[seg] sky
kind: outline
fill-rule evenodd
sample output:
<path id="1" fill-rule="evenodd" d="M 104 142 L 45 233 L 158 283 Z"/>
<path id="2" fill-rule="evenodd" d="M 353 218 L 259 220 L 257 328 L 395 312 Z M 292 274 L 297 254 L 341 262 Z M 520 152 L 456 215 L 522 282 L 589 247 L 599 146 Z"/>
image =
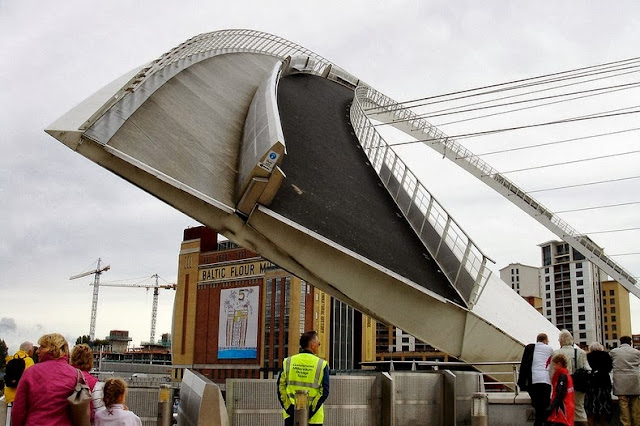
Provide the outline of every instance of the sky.
<path id="1" fill-rule="evenodd" d="M 176 282 L 178 251 L 184 229 L 199 223 L 72 151 L 43 132 L 46 127 L 78 103 L 124 73 L 154 59 L 197 34 L 232 28 L 246 28 L 269 32 L 309 48 L 398 101 L 407 100 L 635 57 L 639 52 L 640 3 L 634 0 L 610 4 L 582 1 L 563 2 L 461 1 L 326 1 L 322 2 L 264 1 L 225 2 L 215 1 L 60 1 L 0 0 L 0 287 L 0 336 L 13 352 L 22 340 L 36 341 L 43 333 L 60 332 L 71 341 L 89 332 L 93 277 L 69 280 L 70 276 L 90 270 L 99 257 L 112 268 L 101 276 L 102 281 L 136 282 L 157 273 L 166 282 Z M 471 177 L 423 147 L 408 146 L 399 150 L 426 186 L 494 262 L 494 271 L 513 261 L 539 267 L 540 250 L 537 244 L 556 238 L 542 226 Z M 113 329 L 128 329 L 135 345 L 149 339 L 152 294 L 140 288 L 100 288 L 95 337 L 103 338 Z M 638 158 L 631 155 L 594 164 L 570 166 L 508 175 L 528 190 L 639 174 Z M 560 151 L 545 150 L 484 158 L 500 170 L 511 170 L 575 154 L 594 155 L 624 151 L 637 145 L 638 132 L 624 137 L 577 144 Z M 573 209 L 598 204 L 637 201 L 640 184 L 635 180 L 618 184 L 542 193 L 538 199 L 553 210 Z M 635 205 L 561 216 L 581 232 L 638 227 L 639 207 Z M 534 141 L 542 142 L 601 131 L 601 127 L 592 123 L 570 129 L 512 134 L 483 141 L 462 142 L 475 152 Z M 594 239 L 610 253 L 630 253 L 638 251 L 638 230 L 594 235 Z M 174 291 L 160 290 L 156 338 L 170 330 Z M 503 127 L 506 123 L 498 116 L 492 120 L 441 127 L 448 134 Z M 616 95 L 583 108 L 629 106 L 640 97 L 637 92 Z M 635 276 L 640 276 L 640 256 L 632 255 L 614 258 Z M 608 125 L 615 129 L 640 127 L 637 116 L 631 115 Z M 640 333 L 640 305 L 632 296 L 633 333 Z M 544 121 L 541 112 L 531 111 L 510 120 Z M 555 116 L 571 113 L 571 105 L 546 111 Z"/>

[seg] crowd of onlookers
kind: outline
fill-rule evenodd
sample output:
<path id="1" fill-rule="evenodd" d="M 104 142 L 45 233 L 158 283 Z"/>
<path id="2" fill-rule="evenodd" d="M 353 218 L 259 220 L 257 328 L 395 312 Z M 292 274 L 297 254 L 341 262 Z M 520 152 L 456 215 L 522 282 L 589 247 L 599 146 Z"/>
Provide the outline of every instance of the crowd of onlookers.
<path id="1" fill-rule="evenodd" d="M 535 342 L 526 346 L 522 357 L 518 386 L 529 393 L 535 413 L 535 425 L 583 425 L 610 424 L 613 413 L 612 394 L 618 397 L 619 422 L 624 426 L 640 426 L 640 351 L 633 347 L 631 336 L 620 337 L 620 346 L 607 352 L 601 344 L 594 342 L 585 350 L 576 346 L 570 331 L 562 330 L 558 338 L 560 348 L 554 351 L 546 334 L 540 333 Z M 89 373 L 93 367 L 93 352 L 87 344 L 76 345 L 70 353 L 66 339 L 56 332 L 40 337 L 36 350 L 31 342 L 24 342 L 13 356 L 7 356 L 4 393 L 5 402 L 10 409 L 11 426 L 36 425 L 73 425 L 67 399 L 76 389 L 80 377 L 89 388 L 91 399 L 87 417 L 92 425 L 125 425 L 141 426 L 141 419 L 125 406 L 126 384 L 121 378 L 114 378 L 101 382 Z"/>
<path id="2" fill-rule="evenodd" d="M 90 389 L 91 399 L 86 412 L 86 422 L 98 426 L 105 425 L 142 426 L 141 419 L 128 409 L 125 404 L 126 384 L 121 378 L 114 378 L 101 382 L 89 373 L 93 367 L 93 352 L 87 344 L 76 345 L 70 352 L 66 339 L 57 333 L 43 335 L 39 340 L 37 349 L 31 342 L 24 342 L 13 356 L 7 356 L 4 395 L 10 416 L 10 426 L 36 425 L 41 426 L 55 425 L 60 426 L 72 425 L 72 416 L 68 399 L 76 390 L 76 385 L 83 382 Z"/>
<path id="3" fill-rule="evenodd" d="M 612 394 L 618 398 L 619 420 L 623 426 L 640 426 L 640 351 L 633 347 L 631 336 L 620 337 L 620 346 L 607 352 L 601 344 L 594 342 L 585 349 L 575 346 L 571 333 L 567 330 L 562 330 L 558 337 L 560 348 L 554 351 L 549 344 L 548 336 L 541 332 L 537 337 L 536 342 L 526 346 L 522 357 L 518 386 L 529 393 L 535 413 L 535 425 L 601 425 L 610 424 L 613 414 Z"/>

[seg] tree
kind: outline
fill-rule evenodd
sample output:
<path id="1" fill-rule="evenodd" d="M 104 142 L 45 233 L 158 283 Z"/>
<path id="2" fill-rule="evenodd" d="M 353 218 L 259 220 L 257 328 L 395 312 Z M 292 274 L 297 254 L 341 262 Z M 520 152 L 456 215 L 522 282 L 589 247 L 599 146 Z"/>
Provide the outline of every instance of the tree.
<path id="1" fill-rule="evenodd" d="M 82 335 L 84 336 L 79 336 L 76 340 L 75 345 L 85 343 L 89 345 L 90 346 L 92 346 L 91 342 L 90 337 L 89 335 Z"/>
<path id="2" fill-rule="evenodd" d="M 6 359 L 5 359 L 8 354 L 8 347 L 3 339 L 0 339 L 0 371 L 4 372 L 6 364 Z"/>
<path id="3" fill-rule="evenodd" d="M 110 343 L 108 339 L 96 339 L 93 344 L 93 347 L 97 349 L 98 348 L 100 348 L 100 346 L 106 346 L 110 345 Z"/>
<path id="4" fill-rule="evenodd" d="M 90 340 L 90 336 L 88 335 L 82 335 L 84 336 L 79 336 L 76 340 L 75 344 L 81 344 L 85 343 L 89 345 L 92 349 L 95 348 L 99 348 L 99 347 L 104 345 L 105 346 L 110 345 L 109 340 L 105 339 L 96 339 L 93 341 Z"/>

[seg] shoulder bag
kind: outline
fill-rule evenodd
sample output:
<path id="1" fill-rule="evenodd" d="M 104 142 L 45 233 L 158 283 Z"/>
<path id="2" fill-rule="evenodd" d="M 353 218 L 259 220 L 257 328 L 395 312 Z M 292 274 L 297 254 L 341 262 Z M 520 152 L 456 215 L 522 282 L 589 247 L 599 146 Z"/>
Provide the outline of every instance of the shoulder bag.
<path id="1" fill-rule="evenodd" d="M 575 369 L 572 375 L 573 385 L 575 391 L 584 392 L 588 391 L 591 380 L 591 371 L 583 368 L 577 368 L 577 350 L 578 349 L 574 348 L 574 357 L 575 363 L 574 365 Z"/>
<path id="2" fill-rule="evenodd" d="M 77 372 L 77 381 L 72 393 L 67 399 L 68 403 L 70 417 L 73 425 L 76 426 L 90 426 L 90 403 L 92 398 L 90 389 L 86 383 L 80 370 L 76 368 Z"/>

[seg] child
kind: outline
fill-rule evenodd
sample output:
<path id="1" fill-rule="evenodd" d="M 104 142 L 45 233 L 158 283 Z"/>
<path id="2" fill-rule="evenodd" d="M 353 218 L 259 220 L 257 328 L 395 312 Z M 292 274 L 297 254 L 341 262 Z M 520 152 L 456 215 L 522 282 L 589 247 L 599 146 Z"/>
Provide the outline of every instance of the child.
<path id="1" fill-rule="evenodd" d="M 95 426 L 109 425 L 132 426 L 143 426 L 140 418 L 132 412 L 128 410 L 124 404 L 126 388 L 125 382 L 119 378 L 113 378 L 106 381 L 104 385 L 103 394 L 103 399 L 106 409 L 95 413 Z"/>
<path id="2" fill-rule="evenodd" d="M 552 357 L 552 371 L 554 371 L 552 379 L 552 387 L 551 404 L 549 410 L 550 413 L 547 420 L 549 425 L 566 425 L 570 426 L 574 425 L 574 392 L 572 379 L 567 369 L 567 359 L 564 354 L 558 353 Z"/>

